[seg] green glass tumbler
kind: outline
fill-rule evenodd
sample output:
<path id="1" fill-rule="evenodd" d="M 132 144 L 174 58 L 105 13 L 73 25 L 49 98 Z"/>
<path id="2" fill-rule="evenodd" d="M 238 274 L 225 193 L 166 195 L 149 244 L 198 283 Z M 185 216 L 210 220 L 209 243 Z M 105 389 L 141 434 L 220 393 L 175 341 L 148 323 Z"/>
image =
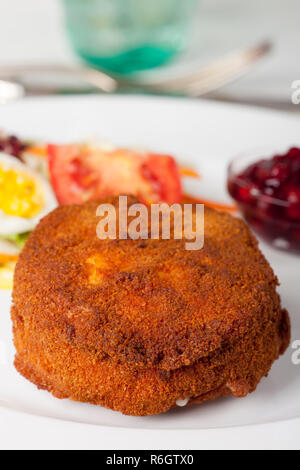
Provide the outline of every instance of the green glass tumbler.
<path id="1" fill-rule="evenodd" d="M 75 50 L 82 59 L 93 66 L 117 73 L 126 74 L 159 66 L 173 58 L 180 52 L 184 50 L 188 43 L 191 23 L 198 0 L 63 0 L 65 6 L 67 30 Z"/>

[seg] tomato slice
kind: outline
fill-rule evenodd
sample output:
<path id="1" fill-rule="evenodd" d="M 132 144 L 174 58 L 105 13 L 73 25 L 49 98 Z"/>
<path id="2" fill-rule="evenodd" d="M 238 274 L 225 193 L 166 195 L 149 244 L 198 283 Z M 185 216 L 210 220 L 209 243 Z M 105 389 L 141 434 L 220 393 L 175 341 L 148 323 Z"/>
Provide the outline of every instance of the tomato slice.
<path id="1" fill-rule="evenodd" d="M 59 204 L 80 204 L 88 200 L 97 199 L 120 194 L 131 194 L 137 196 L 142 202 L 166 202 L 170 204 L 181 201 L 182 195 L 182 189 L 179 169 L 175 161 L 171 156 L 151 154 L 140 154 L 129 150 L 121 149 L 110 151 L 95 149 L 82 145 L 48 145 L 48 154 L 50 177 Z"/>
<path id="2" fill-rule="evenodd" d="M 179 168 L 173 157 L 167 155 L 149 154 L 146 159 L 146 160 L 142 166 L 142 173 L 146 179 L 152 182 L 156 192 L 159 196 L 159 200 L 172 204 L 177 202 L 181 202 L 182 196 L 182 187 Z"/>

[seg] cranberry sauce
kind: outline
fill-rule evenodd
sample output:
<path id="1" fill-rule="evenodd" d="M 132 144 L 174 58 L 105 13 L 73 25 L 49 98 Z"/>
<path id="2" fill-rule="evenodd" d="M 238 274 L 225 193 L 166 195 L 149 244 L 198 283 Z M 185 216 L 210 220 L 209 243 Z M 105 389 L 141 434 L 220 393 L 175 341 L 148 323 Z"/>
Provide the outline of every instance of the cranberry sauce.
<path id="1" fill-rule="evenodd" d="M 228 188 L 231 195 L 236 201 L 249 224 L 264 238 L 277 247 L 300 252 L 300 149 L 294 148 L 284 155 L 276 155 L 271 159 L 263 159 L 250 165 L 240 172 L 234 173 L 233 166 L 229 173 Z"/>

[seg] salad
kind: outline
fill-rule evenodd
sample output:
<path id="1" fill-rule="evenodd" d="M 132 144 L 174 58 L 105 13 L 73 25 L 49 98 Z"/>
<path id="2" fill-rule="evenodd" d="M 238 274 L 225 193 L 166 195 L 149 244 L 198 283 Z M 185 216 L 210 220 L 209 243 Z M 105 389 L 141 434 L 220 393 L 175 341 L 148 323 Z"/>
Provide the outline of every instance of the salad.
<path id="1" fill-rule="evenodd" d="M 30 152 L 31 144 L 22 142 L 15 136 L 6 136 L 3 132 L 0 136 L 0 289 L 10 289 L 15 266 L 19 254 L 31 232 L 41 218 L 57 206 L 56 198 L 52 188 L 45 175 L 45 160 Z"/>
<path id="2" fill-rule="evenodd" d="M 14 136 L 8 136 L 2 133 L 0 137 L 0 289 L 11 289 L 15 265 L 19 255 L 29 235 L 41 218 L 51 211 L 59 204 L 79 204 L 92 199 L 100 199 L 110 195 L 133 194 L 145 203 L 158 202 L 176 203 L 182 200 L 182 190 L 180 170 L 174 158 L 170 156 L 108 147 L 86 143 L 67 145 L 43 144 L 28 142 L 23 142 Z"/>
<path id="3" fill-rule="evenodd" d="M 177 203 L 203 203 L 218 210 L 234 211 L 235 207 L 182 195 L 182 177 L 200 178 L 193 169 L 180 167 L 172 156 L 144 151 L 129 150 L 91 142 L 84 142 L 67 145 L 61 145 L 22 141 L 18 138 L 1 133 L 0 138 L 0 289 L 11 289 L 14 270 L 19 255 L 30 233 L 44 216 L 59 205 L 81 204 L 89 200 L 98 199 L 121 194 L 135 195 L 140 201 L 148 204 L 163 202 L 170 204 Z"/>

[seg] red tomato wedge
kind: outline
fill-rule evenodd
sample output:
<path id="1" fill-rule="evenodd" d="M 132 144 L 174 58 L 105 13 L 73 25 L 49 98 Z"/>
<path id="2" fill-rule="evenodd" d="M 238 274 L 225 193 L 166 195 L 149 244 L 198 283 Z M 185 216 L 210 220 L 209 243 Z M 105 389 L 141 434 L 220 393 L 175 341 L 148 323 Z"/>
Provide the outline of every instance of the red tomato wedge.
<path id="1" fill-rule="evenodd" d="M 121 194 L 129 194 L 137 196 L 143 202 L 149 203 L 156 202 L 166 202 L 170 204 L 182 201 L 182 188 L 179 169 L 173 157 L 166 155 L 148 154 L 150 153 L 140 154 L 131 150 L 120 149 L 109 151 L 93 148 L 83 145 L 49 145 L 47 150 L 49 163 L 50 178 L 59 203 L 64 205 L 75 204 L 80 204 L 88 200 L 98 199 Z"/>

